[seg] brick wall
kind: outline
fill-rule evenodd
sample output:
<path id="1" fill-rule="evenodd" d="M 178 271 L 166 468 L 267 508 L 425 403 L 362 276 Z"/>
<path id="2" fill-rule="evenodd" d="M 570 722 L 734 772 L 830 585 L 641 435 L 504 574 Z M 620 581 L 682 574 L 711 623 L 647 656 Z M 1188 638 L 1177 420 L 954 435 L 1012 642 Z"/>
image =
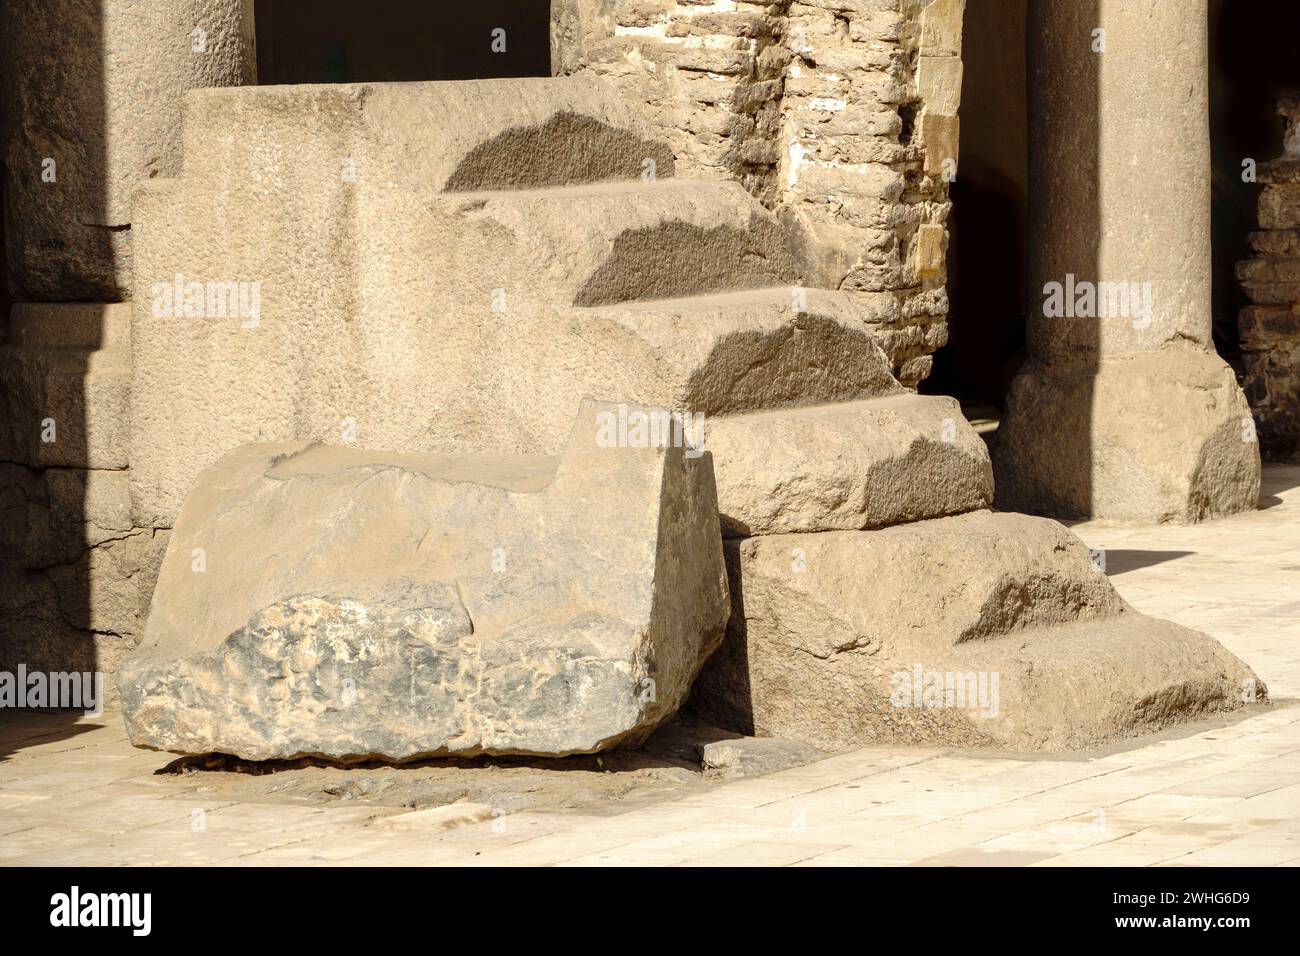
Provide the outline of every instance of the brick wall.
<path id="1" fill-rule="evenodd" d="M 1280 98 L 1279 109 L 1288 120 L 1284 156 L 1259 166 L 1256 180 L 1262 185 L 1258 206 L 1260 230 L 1249 235 L 1252 257 L 1238 264 L 1237 274 L 1251 303 L 1242 310 L 1239 321 L 1242 354 L 1246 373 L 1245 390 L 1255 416 L 1262 455 L 1271 460 L 1300 461 L 1300 94 Z"/>
<path id="2" fill-rule="evenodd" d="M 783 217 L 798 250 L 807 286 L 848 290 L 860 298 L 880 344 L 892 358 L 900 381 L 913 386 L 930 373 L 931 354 L 947 340 L 946 250 L 949 182 L 956 172 L 961 69 L 960 48 L 964 0 L 785 0 L 771 4 L 736 0 L 556 0 L 553 16 L 553 63 L 557 72 L 594 71 L 646 105 L 649 118 L 673 145 L 680 175 L 735 178 Z"/>

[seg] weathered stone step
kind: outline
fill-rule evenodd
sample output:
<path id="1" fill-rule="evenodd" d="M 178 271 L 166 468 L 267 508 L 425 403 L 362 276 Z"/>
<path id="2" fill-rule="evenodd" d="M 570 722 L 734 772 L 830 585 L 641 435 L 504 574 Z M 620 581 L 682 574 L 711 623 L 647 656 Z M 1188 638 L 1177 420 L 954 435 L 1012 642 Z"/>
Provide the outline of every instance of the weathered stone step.
<path id="1" fill-rule="evenodd" d="M 741 293 L 568 309 L 512 296 L 505 312 L 493 313 L 488 297 L 446 294 L 443 303 L 394 312 L 392 300 L 404 300 L 425 273 L 405 285 L 372 287 L 374 308 L 355 311 L 306 282 L 284 264 L 283 281 L 300 295 L 286 296 L 281 285 L 264 285 L 260 325 L 244 329 L 238 319 L 188 321 L 137 313 L 137 367 L 148 370 L 136 376 L 132 492 L 137 521 L 169 527 L 198 472 L 230 448 L 248 441 L 306 439 L 337 441 L 349 422 L 358 445 L 402 451 L 470 451 L 555 452 L 565 436 L 576 404 L 586 397 L 649 404 L 710 418 L 770 408 L 861 399 L 902 392 L 854 297 L 779 287 Z M 221 376 L 194 371 L 212 355 L 223 356 Z M 145 239 L 139 246 L 145 259 L 163 248 Z M 382 308 L 380 291 L 387 289 L 389 308 Z"/>
<path id="2" fill-rule="evenodd" d="M 708 419 L 706 449 L 713 453 L 724 533 L 741 536 L 874 528 L 988 508 L 993 498 L 992 470 L 986 444 L 961 414 L 959 403 L 953 398 L 905 393 L 885 397 Z"/>
<path id="3" fill-rule="evenodd" d="M 1093 569 L 1084 545 L 1056 522 L 1020 515 L 979 512 L 872 531 L 766 536 L 727 543 L 733 610 L 728 636 L 697 681 L 692 703 L 722 726 L 743 732 L 793 738 L 831 749 L 885 742 L 1064 750 L 1087 747 L 1242 704 L 1244 695 L 1267 695 L 1250 670 L 1207 635 L 1140 615 L 1125 604 L 1101 573 Z M 922 706 L 933 675 L 959 675 L 964 692 L 973 679 L 971 696 L 994 694 L 970 706 Z"/>
<path id="4" fill-rule="evenodd" d="M 1008 750 L 1063 752 L 1084 750 L 1266 700 L 1269 692 L 1248 667 L 1208 635 L 1130 610 L 1119 615 L 1026 630 L 1004 641 L 965 643 L 944 653 L 896 657 L 849 649 L 824 657 L 771 641 L 751 641 L 744 665 L 727 670 L 728 684 L 720 684 L 712 660 L 691 700 L 717 723 L 748 733 L 799 740 L 833 751 L 884 743 L 993 748 Z"/>
<path id="5" fill-rule="evenodd" d="M 237 183 L 246 182 L 270 191 L 311 189 L 328 182 L 353 187 L 383 182 L 419 184 L 436 192 L 537 187 L 673 176 L 673 157 L 668 145 L 655 139 L 613 89 L 589 76 L 406 83 L 257 86 L 196 90 L 187 95 L 184 116 L 184 177 Z"/>
<path id="6" fill-rule="evenodd" d="M 634 300 L 664 299 L 793 283 L 797 277 L 785 236 L 775 217 L 755 202 L 739 183 L 693 180 L 670 180 L 653 182 L 605 183 L 559 189 L 482 193 L 441 199 L 440 206 L 456 205 L 445 212 L 461 236 L 450 263 L 464 278 L 468 288 L 488 297 L 494 287 L 518 296 L 539 298 L 579 306 L 594 306 Z"/>
<path id="7" fill-rule="evenodd" d="M 166 554 L 144 639 L 119 676 L 124 715 L 133 744 L 185 753 L 223 752 L 260 760 L 316 754 L 338 759 L 484 753 L 564 755 L 637 744 L 676 709 L 726 626 L 728 598 L 713 484 L 707 458 L 692 460 L 680 449 L 606 447 L 598 422 L 609 406 L 585 402 L 560 459 L 402 455 L 299 443 L 249 445 L 232 452 L 205 473 L 183 511 Z"/>
<path id="8" fill-rule="evenodd" d="M 861 306 L 852 297 L 838 293 L 778 287 L 732 293 L 618 304 L 569 310 L 555 332 L 567 334 L 572 357 L 555 356 L 558 363 L 571 362 L 593 394 L 611 395 L 713 418 L 766 409 L 849 400 L 902 393 L 886 357 L 867 332 Z"/>
<path id="9" fill-rule="evenodd" d="M 822 625 L 806 639 L 815 641 L 810 650 L 849 646 L 893 656 L 907 656 L 945 650 L 964 643 L 1002 638 L 1028 628 L 1120 613 L 1126 606 L 1103 573 L 1093 567 L 1088 548 L 1062 525 L 1049 519 L 986 510 L 871 530 L 761 536 L 728 544 L 743 577 L 746 608 L 766 621 L 765 606 L 784 608 L 780 615 L 790 615 L 795 608 L 807 608 Z M 804 639 L 792 632 L 785 643 Z"/>

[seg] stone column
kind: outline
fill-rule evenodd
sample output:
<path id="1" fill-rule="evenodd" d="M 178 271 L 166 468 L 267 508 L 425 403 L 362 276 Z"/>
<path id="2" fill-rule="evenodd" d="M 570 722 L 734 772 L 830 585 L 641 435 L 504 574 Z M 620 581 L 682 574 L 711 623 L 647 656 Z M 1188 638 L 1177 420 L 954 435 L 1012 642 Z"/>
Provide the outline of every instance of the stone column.
<path id="1" fill-rule="evenodd" d="M 1057 516 L 1191 522 L 1255 508 L 1258 499 L 1260 464 L 1251 415 L 1231 369 L 1215 354 L 1211 340 L 1210 197 L 1206 0 L 1032 0 L 1029 19 L 1030 204 L 1028 362 L 1013 384 L 997 441 L 998 506 Z"/>
<path id="2" fill-rule="evenodd" d="M 183 96 L 193 88 L 255 82 L 253 0 L 0 0 L 0 132 L 5 168 L 3 221 L 8 284 L 14 303 L 0 334 L 0 500 L 8 503 L 0 545 L 0 670 L 115 670 L 117 660 L 141 634 L 167 532 L 132 526 L 128 488 L 128 432 L 131 379 L 130 306 L 133 199 L 140 182 L 180 172 Z"/>
<path id="3" fill-rule="evenodd" d="M 6 246 L 11 292 L 17 301 L 119 301 L 129 296 L 131 197 L 140 179 L 177 173 L 183 94 L 196 87 L 243 85 L 256 81 L 252 0 L 3 0 L 4 30 L 0 45 L 6 177 Z"/>

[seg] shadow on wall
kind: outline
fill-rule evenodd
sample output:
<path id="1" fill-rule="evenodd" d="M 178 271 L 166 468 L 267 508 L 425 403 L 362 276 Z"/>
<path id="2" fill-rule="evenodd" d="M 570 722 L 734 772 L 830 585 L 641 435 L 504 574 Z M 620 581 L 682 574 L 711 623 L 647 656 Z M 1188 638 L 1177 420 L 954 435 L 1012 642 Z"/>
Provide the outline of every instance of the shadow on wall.
<path id="1" fill-rule="evenodd" d="M 257 0 L 255 9 L 259 84 L 281 84 L 453 80 L 550 75 L 549 20 L 550 0 L 477 0 L 472 4 L 454 6 L 444 0 L 372 0 L 362 6 L 354 0 Z"/>
<path id="2" fill-rule="evenodd" d="M 21 664 L 27 671 L 93 673 L 101 668 L 91 613 L 91 549 L 86 521 L 86 444 L 79 432 L 86 419 L 84 383 L 89 367 L 85 348 L 33 348 L 11 314 L 14 301 L 86 299 L 86 283 L 74 274 L 77 250 L 92 249 L 112 275 L 113 250 L 101 225 L 107 204 L 106 111 L 102 0 L 78 3 L 72 16 L 65 5 L 40 0 L 13 0 L 4 4 L 0 27 L 0 184 L 3 195 L 0 223 L 6 267 L 6 286 L 1 290 L 0 353 L 0 671 L 16 678 Z M 16 700 L 0 710 L 0 760 L 23 747 L 66 739 L 87 730 L 74 726 L 81 709 L 38 715 L 15 709 Z M 46 254 L 58 261 L 69 255 L 74 267 L 63 269 L 61 290 L 49 288 L 50 279 L 31 281 L 26 268 Z M 46 419 L 54 419 L 53 443 L 39 444 Z M 75 51 L 75 69 L 53 69 L 70 51 Z M 96 344 L 89 329 L 79 336 L 92 349 Z M 69 219 L 84 231 L 67 227 Z"/>

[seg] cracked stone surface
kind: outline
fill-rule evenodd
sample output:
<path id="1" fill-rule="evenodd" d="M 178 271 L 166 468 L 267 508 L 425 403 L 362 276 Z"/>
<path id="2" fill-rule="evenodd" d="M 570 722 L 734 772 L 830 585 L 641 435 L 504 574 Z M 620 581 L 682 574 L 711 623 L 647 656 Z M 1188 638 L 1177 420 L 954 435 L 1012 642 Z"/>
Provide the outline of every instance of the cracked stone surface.
<path id="1" fill-rule="evenodd" d="M 206 471 L 182 512 L 164 562 L 143 644 L 121 669 L 119 683 L 129 734 L 137 745 L 188 753 L 222 752 L 260 761 L 314 754 L 342 760 L 440 755 L 588 753 L 640 742 L 681 704 L 701 664 L 722 637 L 729 608 L 711 460 L 676 448 L 602 447 L 602 420 L 612 407 L 584 402 L 562 456 L 448 456 L 380 453 L 308 444 L 243 446 Z"/>

